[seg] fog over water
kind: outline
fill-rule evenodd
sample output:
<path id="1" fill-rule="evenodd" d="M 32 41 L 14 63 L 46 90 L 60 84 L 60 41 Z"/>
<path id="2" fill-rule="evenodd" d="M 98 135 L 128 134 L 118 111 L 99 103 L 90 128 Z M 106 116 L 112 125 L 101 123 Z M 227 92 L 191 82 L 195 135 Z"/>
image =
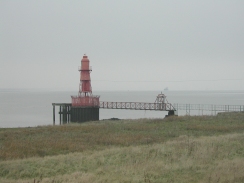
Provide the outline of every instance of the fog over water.
<path id="1" fill-rule="evenodd" d="M 0 88 L 21 89 L 38 89 L 78 91 L 79 77 L 78 67 L 83 54 L 86 53 L 90 59 L 93 70 L 91 74 L 93 91 L 142 91 L 146 90 L 155 91 L 160 91 L 167 87 L 171 90 L 244 90 L 244 25 L 243 21 L 244 13 L 244 0 L 189 0 L 185 1 L 177 0 L 154 1 L 142 0 L 126 0 L 120 1 L 106 0 L 100 1 L 76 0 L 72 1 L 54 0 L 34 1 L 30 0 L 20 1 L 13 1 L 1 0 L 0 5 Z"/>
<path id="2" fill-rule="evenodd" d="M 53 125 L 53 112 L 52 103 L 71 103 L 71 95 L 77 95 L 76 91 L 64 92 L 36 91 L 0 90 L 0 127 L 23 127 L 45 125 Z M 182 104 L 204 104 L 227 105 L 242 105 L 242 109 L 244 109 L 244 91 L 162 91 L 167 97 L 168 102 L 173 104 L 177 103 Z M 100 101 L 121 102 L 146 102 L 153 103 L 160 92 L 161 91 L 98 91 L 93 94 L 100 95 Z M 149 118 L 164 118 L 167 112 L 161 111 L 128 110 L 112 109 L 100 109 L 100 120 L 112 118 L 128 119 Z M 195 111 L 191 110 L 190 115 L 215 115 L 215 112 L 203 111 Z M 56 106 L 56 124 L 59 124 L 59 116 L 58 114 L 59 110 Z M 178 115 L 185 115 L 186 111 L 178 111 Z"/>

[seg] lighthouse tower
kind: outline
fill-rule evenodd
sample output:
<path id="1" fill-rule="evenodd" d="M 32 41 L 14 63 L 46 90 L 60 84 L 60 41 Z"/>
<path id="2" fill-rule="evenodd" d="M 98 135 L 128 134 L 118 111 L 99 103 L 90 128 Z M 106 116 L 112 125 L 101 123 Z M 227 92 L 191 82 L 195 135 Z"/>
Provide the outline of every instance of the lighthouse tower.
<path id="1" fill-rule="evenodd" d="M 81 66 L 79 67 L 80 75 L 80 80 L 78 96 L 71 96 L 72 100 L 72 106 L 75 107 L 99 107 L 99 97 L 101 96 L 96 96 L 92 94 L 92 91 L 90 74 L 92 70 L 89 64 L 90 60 L 89 62 L 88 56 L 84 55 L 81 61 Z"/>
<path id="2" fill-rule="evenodd" d="M 78 95 L 81 96 L 91 96 L 92 94 L 92 89 L 91 84 L 90 73 L 92 70 L 90 66 L 89 67 L 89 62 L 90 62 L 88 58 L 88 56 L 84 55 L 81 61 L 81 67 L 79 67 L 80 75 L 80 82 L 79 91 Z"/>

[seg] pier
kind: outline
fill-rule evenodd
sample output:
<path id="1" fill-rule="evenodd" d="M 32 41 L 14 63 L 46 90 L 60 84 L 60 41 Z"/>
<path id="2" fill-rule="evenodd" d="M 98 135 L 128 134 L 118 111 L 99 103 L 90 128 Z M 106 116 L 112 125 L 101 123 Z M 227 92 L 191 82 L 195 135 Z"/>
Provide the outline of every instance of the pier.
<path id="1" fill-rule="evenodd" d="M 162 111 L 167 111 L 169 115 L 173 115 L 179 111 L 185 111 L 185 115 L 190 115 L 192 110 L 199 111 L 199 113 L 203 113 L 205 111 L 210 111 L 214 115 L 220 112 L 244 112 L 244 105 L 224 105 L 202 104 L 174 104 L 166 103 L 162 104 L 156 103 L 132 102 L 110 102 L 100 101 L 100 106 L 95 108 L 80 108 L 72 107 L 71 103 L 52 103 L 53 107 L 53 125 L 55 125 L 55 107 L 57 106 L 59 109 L 59 117 L 60 125 L 65 124 L 71 122 L 77 122 L 78 118 L 82 120 L 80 122 L 95 120 L 99 120 L 99 109 L 104 109 L 137 110 L 141 110 Z"/>

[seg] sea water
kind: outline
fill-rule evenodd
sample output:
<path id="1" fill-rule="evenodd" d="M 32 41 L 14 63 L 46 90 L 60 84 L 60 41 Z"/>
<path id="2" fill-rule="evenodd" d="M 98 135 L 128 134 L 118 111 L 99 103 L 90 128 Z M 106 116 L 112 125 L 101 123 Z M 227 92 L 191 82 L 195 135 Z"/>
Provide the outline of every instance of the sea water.
<path id="1" fill-rule="evenodd" d="M 73 91 L 45 91 L 23 90 L 0 90 L 0 128 L 13 127 L 29 127 L 45 125 L 52 125 L 53 121 L 53 112 L 52 103 L 71 103 L 71 95 L 77 95 L 77 92 Z M 166 95 L 169 103 L 176 104 L 202 104 L 225 105 L 244 105 L 244 91 L 163 91 L 162 93 Z M 100 101 L 117 102 L 148 102 L 153 103 L 155 100 L 157 95 L 161 93 L 160 91 L 98 91 L 93 93 L 95 95 L 100 95 Z M 120 109 L 100 109 L 100 119 L 118 118 L 123 119 L 153 118 L 164 118 L 167 112 L 161 111 L 130 110 Z M 191 111 L 191 115 L 213 115 L 212 112 L 202 111 L 201 114 L 197 111 Z M 58 113 L 58 107 L 56 107 L 56 124 L 59 124 Z M 187 111 L 178 111 L 178 115 L 185 115 Z"/>

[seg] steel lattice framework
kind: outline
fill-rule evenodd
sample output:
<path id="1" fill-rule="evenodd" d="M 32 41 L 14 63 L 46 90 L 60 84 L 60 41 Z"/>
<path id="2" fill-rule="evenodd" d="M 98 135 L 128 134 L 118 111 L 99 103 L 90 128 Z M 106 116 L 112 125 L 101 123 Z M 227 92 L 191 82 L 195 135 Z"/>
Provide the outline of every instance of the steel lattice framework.
<path id="1" fill-rule="evenodd" d="M 154 103 L 136 102 L 110 102 L 100 101 L 100 108 L 109 109 L 122 109 L 139 110 L 146 110 L 163 111 L 175 111 L 175 109 L 172 104 L 168 103 Z"/>

